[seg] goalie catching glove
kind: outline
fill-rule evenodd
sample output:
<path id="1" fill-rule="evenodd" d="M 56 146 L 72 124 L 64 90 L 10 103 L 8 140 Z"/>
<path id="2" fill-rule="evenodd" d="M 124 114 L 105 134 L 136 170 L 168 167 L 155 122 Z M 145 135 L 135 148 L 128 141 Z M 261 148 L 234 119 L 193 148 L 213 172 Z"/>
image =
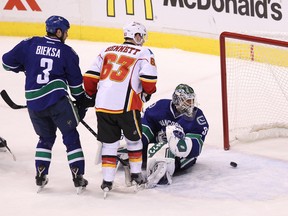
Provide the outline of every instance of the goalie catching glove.
<path id="1" fill-rule="evenodd" d="M 169 147 L 170 151 L 176 156 L 181 158 L 182 157 L 187 157 L 192 149 L 193 144 L 191 139 L 187 137 L 185 137 L 185 134 L 182 128 L 178 127 L 174 125 L 168 125 L 170 126 L 166 126 L 166 134 Z"/>

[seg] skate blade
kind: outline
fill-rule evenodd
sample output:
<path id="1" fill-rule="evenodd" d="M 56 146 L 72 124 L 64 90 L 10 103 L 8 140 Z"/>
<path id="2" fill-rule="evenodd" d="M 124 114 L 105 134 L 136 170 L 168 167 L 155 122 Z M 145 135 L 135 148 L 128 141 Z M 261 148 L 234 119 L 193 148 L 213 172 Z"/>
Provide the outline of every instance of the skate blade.
<path id="1" fill-rule="evenodd" d="M 82 192 L 86 190 L 86 187 L 79 186 L 81 187 L 77 187 L 76 190 L 77 195 L 80 195 L 82 193 L 84 193 Z"/>
<path id="2" fill-rule="evenodd" d="M 43 185 L 39 186 L 37 190 L 37 193 L 40 193 L 48 183 L 48 177 L 45 182 L 44 181 Z"/>
<path id="3" fill-rule="evenodd" d="M 37 193 L 39 193 L 43 190 L 44 186 L 39 186 L 37 190 Z"/>
<path id="4" fill-rule="evenodd" d="M 106 187 L 103 189 L 104 195 L 103 193 L 103 198 L 106 199 L 109 191 L 110 191 L 108 187 Z"/>
<path id="5" fill-rule="evenodd" d="M 136 193 L 141 190 L 145 189 L 145 183 L 141 184 L 137 184 L 134 180 L 133 182 L 132 180 L 131 185 L 133 188 L 134 193 Z"/>

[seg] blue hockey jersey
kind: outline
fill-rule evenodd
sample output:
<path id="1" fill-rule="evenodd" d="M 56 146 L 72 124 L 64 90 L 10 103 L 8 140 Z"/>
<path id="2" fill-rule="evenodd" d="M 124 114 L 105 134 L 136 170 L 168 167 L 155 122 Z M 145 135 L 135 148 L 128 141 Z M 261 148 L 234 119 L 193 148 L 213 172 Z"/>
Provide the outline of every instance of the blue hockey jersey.
<path id="1" fill-rule="evenodd" d="M 150 143 L 154 143 L 158 141 L 157 138 L 160 134 L 165 132 L 166 126 L 171 125 L 175 125 L 182 128 L 185 134 L 185 136 L 191 138 L 193 145 L 192 149 L 187 158 L 193 158 L 198 156 L 201 152 L 203 143 L 209 129 L 209 125 L 201 109 L 194 106 L 194 115 L 190 118 L 186 116 L 181 114 L 177 114 L 177 110 L 170 99 L 161 99 L 147 108 L 142 119 L 142 141 L 144 146 L 146 146 Z"/>
<path id="2" fill-rule="evenodd" d="M 33 37 L 22 41 L 10 51 L 3 55 L 2 59 L 4 69 L 16 72 L 24 71 L 26 76 L 25 93 L 28 108 L 35 111 L 41 111 L 54 104 L 62 97 L 68 94 L 68 88 L 70 89 L 70 93 L 76 100 L 80 98 L 84 92 L 82 85 L 83 80 L 80 68 L 79 67 L 79 57 L 71 47 L 63 43 L 58 38 L 40 37 Z"/>

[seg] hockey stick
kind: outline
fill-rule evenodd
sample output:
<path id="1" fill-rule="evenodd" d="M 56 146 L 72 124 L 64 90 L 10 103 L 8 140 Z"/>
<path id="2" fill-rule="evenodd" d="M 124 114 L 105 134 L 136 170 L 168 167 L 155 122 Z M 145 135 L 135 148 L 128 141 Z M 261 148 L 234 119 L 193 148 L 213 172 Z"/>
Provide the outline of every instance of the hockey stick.
<path id="1" fill-rule="evenodd" d="M 4 101 L 13 109 L 20 109 L 27 108 L 27 105 L 19 105 L 15 103 L 12 100 L 6 91 L 7 90 L 2 90 L 0 93 Z M 124 169 L 125 177 L 125 182 L 127 186 L 131 186 L 131 175 L 129 165 L 129 161 L 128 163 L 121 158 L 117 155 L 117 159 L 122 165 Z M 80 121 L 85 128 L 97 139 L 97 133 L 82 119 Z M 12 155 L 14 160 L 16 160 L 15 156 L 14 155 L 8 147 L 6 146 L 9 151 Z M 117 170 L 118 168 L 120 166 L 117 166 Z"/>
<path id="2" fill-rule="evenodd" d="M 16 161 L 16 157 L 12 152 L 10 148 L 8 147 L 7 142 L 4 138 L 0 137 L 0 140 L 2 144 L 9 152 L 12 156 L 13 160 Z"/>
<path id="3" fill-rule="evenodd" d="M 9 106 L 13 109 L 20 109 L 27 108 L 27 105 L 19 105 L 14 102 L 10 97 L 6 91 L 7 90 L 2 90 L 0 93 L 3 99 L 7 104 Z M 83 120 L 80 121 L 89 132 L 97 138 L 97 133 Z M 123 160 L 119 157 L 117 155 L 117 158 L 123 166 L 128 166 L 128 164 Z M 12 155 L 13 155 L 10 149 L 7 146 L 7 148 Z M 15 157 L 14 155 L 13 159 Z"/>
<path id="4" fill-rule="evenodd" d="M 13 160 L 16 161 L 16 157 L 11 150 L 7 145 L 7 143 L 5 146 L 9 152 L 12 156 Z"/>
<path id="5" fill-rule="evenodd" d="M 1 96 L 8 106 L 9 106 L 13 109 L 20 109 L 27 108 L 27 106 L 25 105 L 19 105 L 14 103 L 6 91 L 7 90 L 3 90 L 0 92 Z"/>

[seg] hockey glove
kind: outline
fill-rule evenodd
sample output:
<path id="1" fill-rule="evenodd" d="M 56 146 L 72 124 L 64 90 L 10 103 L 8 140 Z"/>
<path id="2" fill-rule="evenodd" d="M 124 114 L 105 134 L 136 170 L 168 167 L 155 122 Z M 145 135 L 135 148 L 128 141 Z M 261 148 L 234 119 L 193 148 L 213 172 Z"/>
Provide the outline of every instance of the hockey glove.
<path id="1" fill-rule="evenodd" d="M 78 113 L 79 119 L 80 121 L 84 119 L 85 116 L 88 109 L 88 108 L 82 105 L 83 104 L 76 103 L 76 105 Z"/>
<path id="2" fill-rule="evenodd" d="M 142 92 L 141 95 L 141 99 L 144 103 L 149 101 L 151 98 L 151 94 L 147 94 L 146 92 Z"/>
<path id="3" fill-rule="evenodd" d="M 96 94 L 95 94 L 91 96 L 90 96 L 86 93 L 84 93 L 84 94 L 80 100 L 81 104 L 87 108 L 89 107 L 93 107 L 95 106 L 95 102 Z"/>
<path id="4" fill-rule="evenodd" d="M 77 108 L 80 121 L 84 118 L 88 109 L 88 107 L 90 107 L 94 106 L 95 102 L 95 95 L 94 95 L 91 97 L 85 93 L 84 93 L 80 99 L 76 100 L 76 102 L 75 103 Z"/>

